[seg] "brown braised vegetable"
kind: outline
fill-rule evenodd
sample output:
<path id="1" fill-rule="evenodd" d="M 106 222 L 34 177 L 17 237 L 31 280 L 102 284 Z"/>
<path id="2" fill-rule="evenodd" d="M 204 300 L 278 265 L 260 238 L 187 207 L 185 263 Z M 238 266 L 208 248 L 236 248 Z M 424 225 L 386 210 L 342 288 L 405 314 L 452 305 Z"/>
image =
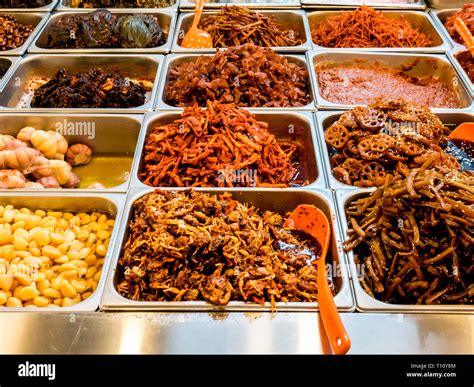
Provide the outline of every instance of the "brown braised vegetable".
<path id="1" fill-rule="evenodd" d="M 470 53 L 470 52 L 466 50 L 455 54 L 455 57 L 468 76 L 468 77 L 473 85 L 474 83 L 474 59 Z"/>
<path id="2" fill-rule="evenodd" d="M 139 176 L 144 183 L 155 187 L 166 186 L 230 186 L 286 187 L 290 185 L 298 185 L 307 184 L 307 181 L 298 180 L 298 161 L 303 157 L 302 147 L 295 142 L 278 140 L 269 132 L 267 123 L 257 121 L 254 115 L 233 105 L 208 102 L 206 110 L 196 106 L 185 109 L 181 118 L 167 125 L 155 127 L 147 137 L 144 149 L 143 164 Z"/>
<path id="3" fill-rule="evenodd" d="M 457 31 L 454 23 L 456 18 L 460 18 L 464 23 L 472 34 L 474 34 L 474 3 L 469 4 L 464 4 L 462 8 L 454 13 L 446 19 L 444 25 L 446 29 L 450 35 L 453 39 L 455 41 L 460 44 L 464 45 L 465 44 L 461 37 Z"/>
<path id="4" fill-rule="evenodd" d="M 370 295 L 382 301 L 399 304 L 474 304 L 474 174 L 453 170 L 446 166 L 433 166 L 434 159 L 430 158 L 419 168 L 412 170 L 406 178 L 386 176 L 384 186 L 363 198 L 353 201 L 346 210 L 349 225 L 348 238 L 344 244 L 345 250 L 354 252 L 356 262 L 364 266 L 364 275 L 361 281 L 362 288 Z"/>
<path id="5" fill-rule="evenodd" d="M 42 7 L 50 4 L 52 0 L 2 0 L 0 4 L 0 8 L 31 8 Z"/>
<path id="6" fill-rule="evenodd" d="M 299 34 L 295 31 L 287 29 L 278 23 L 277 19 L 265 15 L 260 12 L 244 7 L 232 5 L 223 7 L 219 12 L 215 14 L 205 15 L 201 20 L 199 28 L 203 29 L 211 35 L 213 42 L 213 47 L 217 48 L 237 46 L 247 43 L 251 43 L 263 47 L 271 47 L 294 46 L 302 44 Z"/>
<path id="7" fill-rule="evenodd" d="M 285 57 L 274 52 L 269 48 L 263 48 L 250 44 L 246 44 L 238 47 L 232 47 L 224 51 L 220 51 L 212 56 L 199 56 L 194 61 L 181 64 L 171 69 L 169 80 L 165 87 L 165 99 L 170 105 L 183 107 L 191 106 L 196 103 L 200 106 L 205 106 L 207 100 L 232 103 L 242 107 L 291 107 L 304 106 L 310 102 L 309 83 L 307 70 L 297 64 L 291 62 Z"/>
<path id="8" fill-rule="evenodd" d="M 400 100 L 385 101 L 378 100 L 367 107 L 357 107 L 342 114 L 336 122 L 325 130 L 325 139 L 330 155 L 330 161 L 333 174 L 340 181 L 346 184 L 367 187 L 383 185 L 387 174 L 408 176 L 412 168 L 420 167 L 428 159 L 432 157 L 435 163 L 448 165 L 456 170 L 460 168 L 458 161 L 452 156 L 445 152 L 443 147 L 446 142 L 446 136 L 449 132 L 436 115 L 427 108 Z"/>
<path id="9" fill-rule="evenodd" d="M 65 69 L 61 69 L 56 73 L 55 77 L 35 90 L 31 105 L 34 108 L 123 108 L 136 107 L 144 104 L 146 99 L 146 91 L 142 86 L 116 73 L 109 72 L 96 68 L 84 73 L 70 74 Z"/>
<path id="10" fill-rule="evenodd" d="M 71 0 L 71 7 L 82 8 L 145 8 L 161 8 L 168 7 L 175 4 L 176 0 Z"/>
<path id="11" fill-rule="evenodd" d="M 73 166 L 82 165 L 88 164 L 92 158 L 92 152 L 91 148 L 84 144 L 79 143 L 70 146 L 67 151 L 65 157 L 66 161 Z"/>
<path id="12" fill-rule="evenodd" d="M 34 27 L 30 25 L 20 24 L 14 16 L 6 15 L 0 15 L 0 51 L 10 50 L 21 47 L 25 42 L 34 29 Z"/>
<path id="13" fill-rule="evenodd" d="M 321 247 L 314 241 L 304 238 L 283 227 L 286 218 L 280 214 L 268 211 L 263 212 L 252 206 L 241 203 L 232 198 L 231 194 L 213 195 L 192 191 L 163 191 L 157 190 L 142 197 L 135 203 L 128 231 L 129 235 L 118 263 L 118 291 L 124 297 L 138 301 L 189 301 L 204 300 L 217 305 L 224 305 L 233 300 L 248 301 L 262 304 L 269 300 L 274 307 L 275 302 L 303 301 L 308 302 L 317 300 L 316 265 L 311 263 L 321 254 Z"/>

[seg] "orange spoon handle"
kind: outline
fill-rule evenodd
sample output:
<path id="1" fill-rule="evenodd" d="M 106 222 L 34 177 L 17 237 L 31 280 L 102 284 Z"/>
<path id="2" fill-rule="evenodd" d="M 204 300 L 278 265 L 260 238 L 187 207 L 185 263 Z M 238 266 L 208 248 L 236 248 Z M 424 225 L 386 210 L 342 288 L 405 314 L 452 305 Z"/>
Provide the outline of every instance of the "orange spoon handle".
<path id="1" fill-rule="evenodd" d="M 454 22 L 454 25 L 456 30 L 461 37 L 463 41 L 467 48 L 474 57 L 474 38 L 470 32 L 470 31 L 464 22 L 461 18 L 457 17 Z"/>
<path id="2" fill-rule="evenodd" d="M 202 15 L 204 6 L 204 1 L 206 0 L 196 0 L 195 13 L 195 15 L 193 21 L 192 28 L 197 28 Z"/>
<path id="3" fill-rule="evenodd" d="M 351 341 L 345 329 L 337 309 L 330 289 L 327 281 L 324 261 L 320 260 L 317 265 L 318 269 L 317 275 L 318 295 L 318 303 L 320 310 L 324 310 L 324 313 L 320 313 L 327 336 L 331 347 L 334 353 L 338 355 L 342 355 L 347 353 L 351 347 Z"/>

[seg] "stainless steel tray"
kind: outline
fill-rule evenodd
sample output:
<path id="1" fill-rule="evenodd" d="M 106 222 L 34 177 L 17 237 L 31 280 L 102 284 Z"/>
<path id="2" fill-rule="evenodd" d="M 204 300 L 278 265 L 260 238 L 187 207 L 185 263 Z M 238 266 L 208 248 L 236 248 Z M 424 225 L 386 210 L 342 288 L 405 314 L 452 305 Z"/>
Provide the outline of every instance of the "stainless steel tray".
<path id="1" fill-rule="evenodd" d="M 375 188 L 368 188 L 364 189 L 354 186 L 345 184 L 336 179 L 334 176 L 330 165 L 329 154 L 324 137 L 324 133 L 325 129 L 334 123 L 344 111 L 327 111 L 325 112 L 317 112 L 315 115 L 317 132 L 319 137 L 319 141 L 321 145 L 321 158 L 325 164 L 325 168 L 327 172 L 327 179 L 330 188 L 336 190 L 347 190 L 363 192 L 370 192 Z M 469 122 L 474 121 L 474 112 L 458 111 L 454 112 L 447 110 L 443 110 L 443 111 L 436 113 L 445 125 L 450 126 L 459 124 L 463 122 Z"/>
<path id="2" fill-rule="evenodd" d="M 426 0 L 427 5 L 431 8 L 439 9 L 456 8 L 460 8 L 467 2 L 469 2 L 469 0 Z"/>
<path id="3" fill-rule="evenodd" d="M 356 8 L 365 5 L 379 9 L 398 9 L 423 10 L 427 8 L 423 0 L 406 0 L 402 2 L 395 2 L 391 0 L 358 0 L 354 1 L 348 0 L 301 0 L 302 6 L 305 8 L 335 8 L 339 9 L 348 8 Z"/>
<path id="4" fill-rule="evenodd" d="M 3 88 L 4 85 L 7 81 L 18 64 L 20 60 L 20 57 L 0 57 L 0 68 L 5 69 L 6 69 L 5 74 L 0 79 L 0 93 Z"/>
<path id="5" fill-rule="evenodd" d="M 154 12 L 164 10 L 172 10 L 176 11 L 178 9 L 178 5 L 180 0 L 176 0 L 174 4 L 168 7 L 156 8 L 114 8 L 110 7 L 109 9 L 114 11 L 118 10 L 122 10 L 127 13 L 148 12 Z M 59 12 L 65 12 L 63 11 L 72 12 L 90 12 L 95 10 L 99 8 L 80 8 L 71 6 L 74 0 L 58 0 L 59 2 L 58 6 L 56 10 Z"/>
<path id="6" fill-rule="evenodd" d="M 212 9 L 219 8 L 226 5 L 237 5 L 251 8 L 266 9 L 291 9 L 300 8 L 300 0 L 212 0 L 210 1 L 205 1 L 204 6 L 205 9 Z M 195 7 L 195 1 L 191 0 L 181 0 L 179 8 L 184 11 L 192 11 Z"/>
<path id="7" fill-rule="evenodd" d="M 2 193 L 0 196 L 0 205 L 13 205 L 17 208 L 25 207 L 31 209 L 51 210 L 77 212 L 88 212 L 99 211 L 114 217 L 116 222 L 112 232 L 110 245 L 107 252 L 102 270 L 102 274 L 96 291 L 88 298 L 80 303 L 70 307 L 52 308 L 1 308 L 0 313 L 18 312 L 37 313 L 41 311 L 48 313 L 54 313 L 82 311 L 94 311 L 98 309 L 99 303 L 103 292 L 112 255 L 113 246 L 113 242 L 117 235 L 125 201 L 125 195 L 113 194 L 95 194 L 87 193 L 65 194 L 54 193 L 42 195 L 31 192 L 16 192 L 14 193 Z"/>
<path id="8" fill-rule="evenodd" d="M 52 115 L 23 113 L 19 114 L 7 114 L 0 115 L 0 134 L 16 136 L 21 128 L 28 126 L 34 127 L 35 129 L 54 130 L 64 135 L 70 144 L 81 143 L 88 145 L 93 151 L 94 157 L 126 157 L 130 159 L 130 169 L 123 168 L 118 171 L 111 170 L 99 163 L 93 163 L 80 167 L 73 167 L 73 171 L 81 170 L 80 175 L 84 175 L 97 177 L 97 182 L 101 182 L 101 176 L 109 179 L 118 181 L 130 174 L 133 167 L 133 161 L 143 118 L 141 115 L 107 115 L 103 114 L 91 115 L 72 115 L 56 114 Z M 127 193 L 130 182 L 130 177 L 123 182 L 104 190 L 82 189 L 61 189 L 33 190 L 38 194 L 56 194 L 86 192 L 91 194 L 117 192 Z M 0 189 L 0 193 L 9 192 L 21 192 L 28 189 L 7 190 Z"/>
<path id="9" fill-rule="evenodd" d="M 177 16 L 176 12 L 170 11 L 158 11 L 154 12 L 143 12 L 141 13 L 149 14 L 157 18 L 160 26 L 166 34 L 166 42 L 161 46 L 150 48 L 99 48 L 77 49 L 59 48 L 57 49 L 45 48 L 50 27 L 54 21 L 66 15 L 72 15 L 80 13 L 78 12 L 67 12 L 55 13 L 33 41 L 28 50 L 29 53 L 49 54 L 56 53 L 71 53 L 75 54 L 92 53 L 99 53 L 120 54 L 124 53 L 145 54 L 167 54 L 171 49 L 171 44 L 174 34 Z M 111 13 L 117 15 L 127 15 L 132 14 L 129 12 L 117 11 L 113 8 Z"/>
<path id="10" fill-rule="evenodd" d="M 459 100 L 463 107 L 457 110 L 472 111 L 473 99 L 470 92 L 466 87 L 460 73 L 454 68 L 449 60 L 443 55 L 430 54 L 430 55 L 406 53 L 366 52 L 348 51 L 343 49 L 331 50 L 327 50 L 321 51 L 311 51 L 307 53 L 311 69 L 312 82 L 317 102 L 317 108 L 323 110 L 329 110 L 352 109 L 357 105 L 346 105 L 332 102 L 325 99 L 321 96 L 318 83 L 318 78 L 315 67 L 325 63 L 334 63 L 338 64 L 347 63 L 358 63 L 372 64 L 376 63 L 389 68 L 397 68 L 418 61 L 418 63 L 406 73 L 410 75 L 423 77 L 431 75 L 442 80 L 446 86 L 452 86 L 459 96 Z M 433 111 L 437 112 L 447 109 L 434 108 Z"/>
<path id="11" fill-rule="evenodd" d="M 142 113 L 152 109 L 158 86 L 158 81 L 164 56 L 160 55 L 119 55 L 105 55 L 91 54 L 77 55 L 57 54 L 55 55 L 27 55 L 20 63 L 8 80 L 0 96 L 0 111 L 25 112 L 26 108 L 18 107 L 20 100 L 26 93 L 25 88 L 30 80 L 35 77 L 42 78 L 50 78 L 61 68 L 65 68 L 71 71 L 86 71 L 92 67 L 113 68 L 115 72 L 118 67 L 122 75 L 141 78 L 148 77 L 155 80 L 153 90 L 149 93 L 145 105 L 126 109 L 95 109 L 91 108 L 77 109 L 32 108 L 28 107 L 29 112 L 47 112 L 51 113 L 64 112 L 87 113 Z"/>
<path id="12" fill-rule="evenodd" d="M 33 8 L 0 8 L 0 13 L 4 11 L 6 11 L 11 12 L 9 11 L 18 12 L 51 12 L 56 6 L 59 0 L 50 0 L 49 4 L 45 6 Z"/>
<path id="13" fill-rule="evenodd" d="M 215 54 L 170 54 L 166 56 L 166 62 L 163 67 L 163 72 L 161 75 L 161 81 L 160 83 L 155 106 L 155 110 L 166 111 L 182 111 L 183 108 L 170 105 L 165 99 L 165 87 L 169 80 L 170 73 L 170 69 L 187 62 L 192 62 L 200 56 L 211 56 Z M 293 111 L 315 111 L 315 99 L 313 93 L 313 89 L 311 85 L 311 78 L 310 73 L 305 56 L 301 55 L 283 55 L 288 58 L 290 62 L 298 64 L 301 66 L 306 68 L 308 72 L 308 81 L 309 83 L 308 88 L 311 99 L 310 103 L 305 106 L 300 107 L 282 108 L 271 108 L 257 107 L 251 109 L 266 111 L 285 110 L 291 109 Z"/>
<path id="14" fill-rule="evenodd" d="M 324 166 L 321 156 L 319 140 L 316 134 L 313 118 L 310 112 L 292 112 L 288 111 L 284 112 L 263 112 L 250 109 L 248 110 L 256 114 L 258 121 L 269 122 L 269 131 L 278 138 L 286 137 L 289 131 L 301 133 L 306 161 L 306 174 L 310 184 L 301 188 L 326 188 L 327 186 Z M 150 188 L 138 178 L 138 174 L 141 169 L 144 145 L 150 132 L 154 127 L 168 124 L 181 117 L 179 113 L 175 112 L 168 112 L 166 113 L 147 113 L 145 117 L 144 128 L 141 133 L 135 156 L 134 165 L 131 178 L 131 187 L 142 188 Z M 240 188 L 226 188 L 229 190 L 240 190 Z"/>
<path id="15" fill-rule="evenodd" d="M 292 211 L 298 204 L 305 203 L 312 204 L 318 207 L 328 216 L 332 224 L 332 239 L 330 253 L 332 259 L 340 270 L 340 275 L 333 280 L 338 291 L 334 299 L 339 311 L 352 311 L 354 307 L 346 265 L 341 251 L 339 227 L 337 225 L 337 218 L 331 192 L 324 190 L 312 190 L 290 189 L 286 190 L 264 189 L 257 191 L 250 189 L 242 189 L 231 193 L 237 200 L 250 203 L 260 208 L 278 211 Z M 203 301 L 184 302 L 149 302 L 133 301 L 125 298 L 118 294 L 115 287 L 117 279 L 116 265 L 121 254 L 123 246 L 128 236 L 128 224 L 130 219 L 133 204 L 137 199 L 155 189 L 132 189 L 127 198 L 127 203 L 118 237 L 114 244 L 114 259 L 110 266 L 107 278 L 107 284 L 101 304 L 101 310 L 129 310 L 142 311 L 146 310 L 167 311 L 258 311 L 262 312 L 272 310 L 268 302 L 264 306 L 238 301 L 231 301 L 226 307 L 219 307 Z M 292 302 L 290 303 L 276 303 L 277 311 L 317 311 L 317 303 Z M 221 189 L 208 189 L 199 191 L 218 194 L 228 191 Z"/>
<path id="16" fill-rule="evenodd" d="M 458 61 L 455 56 L 458 52 L 463 51 L 465 51 L 462 49 L 456 49 L 449 51 L 447 54 L 452 64 L 457 70 L 460 76 L 470 93 L 474 100 L 474 85 L 469 78 L 469 77 L 466 72 L 463 68 Z"/>
<path id="17" fill-rule="evenodd" d="M 294 46 L 272 47 L 273 50 L 280 53 L 289 53 L 304 52 L 312 48 L 311 35 L 306 17 L 305 12 L 301 10 L 260 10 L 261 14 L 275 18 L 278 22 L 289 30 L 292 30 L 299 33 L 299 35 L 303 41 L 302 45 Z M 190 49 L 182 47 L 180 43 L 185 33 L 189 30 L 195 13 L 182 13 L 179 17 L 174 38 L 173 37 L 172 52 L 175 53 L 208 53 L 210 52 L 215 53 L 217 49 Z M 206 18 L 207 15 L 216 14 L 220 11 L 216 11 L 203 12 L 202 21 Z"/>
<path id="18" fill-rule="evenodd" d="M 456 9 L 431 10 L 430 9 L 430 13 L 439 29 L 444 35 L 451 45 L 455 48 L 465 48 L 465 46 L 454 41 L 444 26 L 444 24 L 449 16 L 453 15 L 457 11 L 461 8 Z"/>
<path id="19" fill-rule="evenodd" d="M 34 26 L 34 29 L 26 40 L 23 45 L 17 48 L 9 50 L 4 51 L 0 51 L 0 55 L 5 56 L 20 56 L 24 54 L 27 50 L 29 46 L 33 41 L 42 28 L 46 23 L 50 15 L 47 13 L 43 13 L 35 12 L 37 13 L 15 12 L 4 12 L 0 8 L 0 15 L 7 14 L 15 17 L 20 24 L 29 25 Z"/>
<path id="20" fill-rule="evenodd" d="M 404 16 L 410 24 L 430 37 L 433 42 L 434 46 L 430 47 L 404 48 L 352 48 L 344 49 L 347 51 L 367 51 L 390 52 L 432 53 L 440 53 L 445 52 L 451 48 L 443 33 L 439 29 L 439 27 L 434 24 L 428 13 L 419 11 L 382 11 L 386 17 L 394 17 Z M 310 28 L 311 29 L 313 25 L 318 24 L 327 18 L 333 16 L 340 14 L 342 11 L 331 10 L 333 11 L 315 11 L 307 14 Z M 313 42 L 313 48 L 320 49 L 328 49 L 328 48 L 320 46 Z"/>
<path id="21" fill-rule="evenodd" d="M 414 305 L 392 304 L 387 303 L 377 300 L 366 293 L 363 289 L 358 279 L 360 275 L 354 260 L 353 252 L 346 253 L 351 274 L 352 284 L 354 289 L 358 311 L 363 312 L 377 312 L 392 313 L 445 313 L 472 314 L 474 311 L 474 305 Z M 336 190 L 337 201 L 340 217 L 340 222 L 343 229 L 343 239 L 344 241 L 348 231 L 347 218 L 345 214 L 345 210 L 350 202 L 369 194 L 366 192 L 343 190 Z"/>

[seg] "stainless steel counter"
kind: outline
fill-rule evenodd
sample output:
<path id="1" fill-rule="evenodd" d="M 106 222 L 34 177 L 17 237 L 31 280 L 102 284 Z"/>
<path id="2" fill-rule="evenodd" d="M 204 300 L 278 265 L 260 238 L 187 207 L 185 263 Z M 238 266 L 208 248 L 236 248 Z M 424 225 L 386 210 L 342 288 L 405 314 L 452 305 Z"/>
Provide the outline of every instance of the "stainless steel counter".
<path id="1" fill-rule="evenodd" d="M 186 313 L 96 313 L 67 314 L 23 313 L 2 314 L 0 321 L 0 353 L 6 354 L 207 354 L 328 353 L 328 343 L 320 339 L 321 322 L 315 313 L 232 313 L 226 314 Z M 344 313 L 342 317 L 352 341 L 351 354 L 474 354 L 474 315 L 394 314 L 378 314 Z"/>

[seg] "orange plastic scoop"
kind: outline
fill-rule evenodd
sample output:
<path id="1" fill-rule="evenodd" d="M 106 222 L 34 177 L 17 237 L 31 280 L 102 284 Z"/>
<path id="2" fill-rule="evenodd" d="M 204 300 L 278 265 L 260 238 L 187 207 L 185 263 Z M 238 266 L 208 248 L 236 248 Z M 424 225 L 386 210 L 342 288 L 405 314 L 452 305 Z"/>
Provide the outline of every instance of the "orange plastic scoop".
<path id="1" fill-rule="evenodd" d="M 318 304 L 324 327 L 332 349 L 335 354 L 344 354 L 348 352 L 351 346 L 351 342 L 344 327 L 334 302 L 332 294 L 327 281 L 326 275 L 325 258 L 329 248 L 330 236 L 330 225 L 328 220 L 324 213 L 319 209 L 311 205 L 299 205 L 288 218 L 285 223 L 285 227 L 305 232 L 311 236 L 319 242 L 322 248 L 322 252 L 320 258 L 316 261 L 317 269 Z"/>
<path id="2" fill-rule="evenodd" d="M 474 143 L 474 122 L 466 122 L 461 124 L 455 129 L 450 133 L 449 138 L 450 139 L 456 142 L 467 142 Z"/>
<path id="3" fill-rule="evenodd" d="M 181 46 L 185 48 L 213 48 L 212 37 L 207 32 L 203 30 L 198 28 L 199 21 L 202 15 L 205 0 L 196 0 L 195 13 L 194 19 L 191 27 L 188 31 L 184 37 L 182 41 Z"/>
<path id="4" fill-rule="evenodd" d="M 461 37 L 464 43 L 471 54 L 471 55 L 474 59 L 474 38 L 471 33 L 469 29 L 466 25 L 461 18 L 457 17 L 454 22 L 454 26 L 456 30 Z"/>

